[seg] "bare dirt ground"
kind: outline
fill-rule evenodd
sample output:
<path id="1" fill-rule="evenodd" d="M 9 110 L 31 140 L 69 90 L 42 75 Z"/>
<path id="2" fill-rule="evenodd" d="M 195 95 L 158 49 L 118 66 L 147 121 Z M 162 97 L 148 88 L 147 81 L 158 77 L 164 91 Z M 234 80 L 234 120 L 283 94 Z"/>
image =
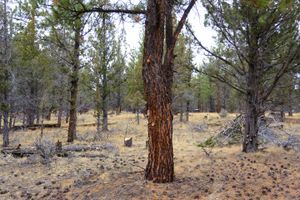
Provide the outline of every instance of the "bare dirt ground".
<path id="1" fill-rule="evenodd" d="M 234 118 L 233 114 L 225 118 L 219 118 L 217 114 L 209 114 L 208 119 L 204 119 L 205 113 L 191 113 L 190 123 L 180 123 L 176 115 L 174 121 L 174 148 L 176 180 L 172 183 L 164 184 L 156 184 L 144 180 L 143 173 L 147 159 L 147 151 L 145 143 L 147 137 L 146 120 L 142 119 L 140 126 L 135 123 L 133 114 L 111 115 L 109 119 L 110 125 L 110 132 L 104 133 L 101 140 L 94 140 L 95 132 L 95 126 L 81 126 L 85 124 L 90 124 L 96 122 L 91 113 L 79 116 L 78 136 L 79 140 L 74 143 L 83 145 L 102 144 L 107 148 L 96 151 L 76 152 L 67 157 L 53 157 L 50 163 L 46 164 L 41 163 L 41 157 L 33 156 L 21 158 L 15 158 L 9 155 L 0 154 L 0 199 L 6 200 L 13 199 L 97 199 L 117 200 L 138 199 L 177 199 L 181 200 L 190 199 L 205 199 L 209 200 L 242 199 L 254 200 L 263 199 L 269 200 L 274 199 L 300 199 L 300 152 L 286 151 L 278 147 L 270 147 L 261 152 L 248 154 L 242 153 L 240 146 L 235 146 L 219 148 L 214 148 L 208 157 L 197 144 L 214 135 L 230 120 Z M 18 131 L 11 134 L 12 147 L 22 143 L 22 148 L 32 146 L 34 142 L 39 136 L 40 130 L 33 131 Z M 66 141 L 67 127 L 65 124 L 62 129 L 46 129 L 44 136 L 54 141 Z M 284 129 L 299 135 L 300 129 L 300 124 L 285 123 Z M 127 137 L 133 137 L 133 146 L 129 148 L 123 145 L 124 136 L 127 131 Z M 195 130 L 195 126 L 203 123 L 208 124 L 208 130 L 202 131 Z M 300 119 L 300 115 L 295 115 L 293 119 Z"/>

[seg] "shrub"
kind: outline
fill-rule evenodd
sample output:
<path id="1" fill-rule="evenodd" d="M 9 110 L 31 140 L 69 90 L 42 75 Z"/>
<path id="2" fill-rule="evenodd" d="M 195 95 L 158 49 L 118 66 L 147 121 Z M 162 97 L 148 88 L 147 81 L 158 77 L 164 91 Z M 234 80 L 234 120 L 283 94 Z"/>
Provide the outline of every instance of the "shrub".
<path id="1" fill-rule="evenodd" d="M 35 141 L 34 145 L 38 153 L 43 159 L 44 163 L 49 163 L 51 158 L 55 155 L 56 151 L 56 148 L 55 143 L 48 138 L 46 137 L 41 137 L 43 138 L 39 138 Z"/>
<path id="2" fill-rule="evenodd" d="M 220 117 L 223 118 L 227 117 L 228 113 L 227 110 L 226 110 L 222 108 L 219 114 Z"/>

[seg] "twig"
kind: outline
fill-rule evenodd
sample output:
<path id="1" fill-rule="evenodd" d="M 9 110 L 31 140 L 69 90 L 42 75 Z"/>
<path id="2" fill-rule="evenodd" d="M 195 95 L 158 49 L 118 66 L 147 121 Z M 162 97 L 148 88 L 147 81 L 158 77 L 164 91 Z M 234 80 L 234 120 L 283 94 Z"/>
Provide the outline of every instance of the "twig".
<path id="1" fill-rule="evenodd" d="M 207 157 L 210 157 L 211 150 L 209 153 L 204 147 L 201 147 L 202 151 L 203 150 Z"/>
<path id="2" fill-rule="evenodd" d="M 136 165 L 132 163 L 127 163 L 131 165 L 139 168 L 144 170 L 146 169 L 138 165 Z"/>

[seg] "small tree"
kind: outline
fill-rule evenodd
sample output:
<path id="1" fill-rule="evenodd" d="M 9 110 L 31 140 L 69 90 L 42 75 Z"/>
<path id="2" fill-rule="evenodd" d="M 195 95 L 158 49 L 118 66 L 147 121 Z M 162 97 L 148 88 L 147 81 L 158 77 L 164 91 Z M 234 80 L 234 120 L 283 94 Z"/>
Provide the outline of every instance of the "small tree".
<path id="1" fill-rule="evenodd" d="M 11 67 L 10 65 L 11 63 L 11 34 L 9 31 L 9 12 L 8 7 L 7 0 L 2 0 L 0 6 L 0 17 L 1 15 L 0 24 L 0 47 L 1 45 L 0 54 L 0 109 L 1 115 L 3 115 L 3 130 L 1 130 L 1 131 L 3 135 L 3 147 L 7 147 L 9 144 L 9 120 L 8 122 L 10 106 L 9 105 L 9 96 L 10 80 L 10 76 L 9 71 Z"/>
<path id="2" fill-rule="evenodd" d="M 79 1 L 75 3 L 67 1 L 54 1 L 52 8 L 51 13 L 48 14 L 47 22 L 51 28 L 52 37 L 51 38 L 53 43 L 56 44 L 63 53 L 61 57 L 67 64 L 70 68 L 69 79 L 70 84 L 69 115 L 68 142 L 73 142 L 76 137 L 77 113 L 78 88 L 79 82 L 79 71 L 83 64 L 80 62 L 81 48 L 83 41 L 83 33 L 84 27 L 87 22 L 84 18 L 84 14 L 74 15 L 73 11 L 79 10 L 83 8 L 83 4 Z"/>
<path id="3" fill-rule="evenodd" d="M 231 2 L 224 0 L 205 0 L 203 3 L 208 12 L 207 17 L 207 24 L 212 25 L 219 33 L 218 40 L 220 41 L 218 48 L 212 51 L 204 47 L 189 28 L 190 32 L 194 35 L 196 42 L 212 56 L 216 58 L 213 62 L 217 67 L 210 76 L 226 83 L 244 95 L 245 99 L 245 132 L 243 144 L 243 152 L 252 152 L 258 150 L 258 117 L 264 113 L 265 109 L 265 104 L 273 90 L 284 74 L 299 64 L 295 62 L 296 55 L 299 55 L 299 34 L 298 25 L 296 22 L 299 17 L 299 4 L 289 1 L 288 5 L 285 1 L 235 1 Z"/>
<path id="4" fill-rule="evenodd" d="M 139 114 L 141 109 L 144 108 L 145 104 L 144 96 L 141 94 L 143 94 L 143 90 L 142 69 L 142 57 L 141 50 L 140 52 L 134 53 L 131 58 L 131 59 L 127 73 L 127 77 L 126 81 L 127 85 L 127 96 L 125 97 L 127 104 L 136 112 L 137 120 L 138 125 L 139 123 Z M 142 50 L 142 48 L 139 49 Z"/>
<path id="5" fill-rule="evenodd" d="M 91 52 L 91 56 L 93 61 L 92 64 L 95 77 L 96 94 L 96 105 L 98 120 L 99 122 L 100 113 L 102 113 L 102 131 L 108 131 L 108 120 L 109 96 L 111 89 L 109 83 L 112 79 L 111 75 L 111 71 L 114 66 L 113 66 L 115 58 L 116 50 L 116 46 L 114 25 L 111 18 L 109 14 L 102 13 L 99 27 L 95 30 L 95 34 L 97 39 L 93 41 L 93 52 Z"/>
<path id="6" fill-rule="evenodd" d="M 174 77 L 174 83 L 173 87 L 174 95 L 174 103 L 178 103 L 180 108 L 179 107 L 180 113 L 180 120 L 182 123 L 183 119 L 183 114 L 185 111 L 186 115 L 186 122 L 187 120 L 188 122 L 189 118 L 190 105 L 193 98 L 192 87 L 191 89 L 192 69 L 193 65 L 192 61 L 193 57 L 193 53 L 191 49 L 191 40 L 188 36 L 182 35 L 180 35 L 175 50 L 176 57 L 174 61 L 174 68 L 175 72 Z"/>

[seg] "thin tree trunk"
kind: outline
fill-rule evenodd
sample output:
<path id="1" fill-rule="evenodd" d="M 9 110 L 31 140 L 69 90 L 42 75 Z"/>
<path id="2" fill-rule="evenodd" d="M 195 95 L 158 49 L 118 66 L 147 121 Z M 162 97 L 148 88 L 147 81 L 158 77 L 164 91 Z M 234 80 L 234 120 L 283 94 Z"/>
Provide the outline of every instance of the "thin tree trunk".
<path id="1" fill-rule="evenodd" d="M 285 114 L 283 106 L 282 105 L 280 112 L 280 122 L 284 122 L 285 118 Z"/>
<path id="2" fill-rule="evenodd" d="M 102 75 L 102 131 L 108 131 L 108 91 L 107 80 L 108 82 L 107 75 L 107 52 L 104 50 L 102 54 L 102 71 L 101 69 Z M 105 28 L 106 24 L 106 20 L 104 15 L 102 21 L 102 27 L 104 28 L 102 37 L 103 37 L 104 46 L 108 45 L 104 43 L 106 43 L 106 35 L 107 33 Z"/>
<path id="3" fill-rule="evenodd" d="M 3 120 L 3 147 L 8 147 L 9 143 L 9 115 L 8 92 L 8 88 L 6 87 L 5 86 L 3 98 L 4 102 Z M 8 72 L 6 69 L 5 73 L 5 77 L 7 81 L 8 79 Z"/>
<path id="4" fill-rule="evenodd" d="M 293 109 L 292 104 L 293 103 L 289 102 L 288 107 L 288 116 L 293 116 Z M 291 97 L 288 98 L 291 99 Z M 290 96 L 291 96 L 291 95 L 290 94 Z"/>
<path id="5" fill-rule="evenodd" d="M 41 126 L 41 132 L 40 133 L 41 137 L 43 137 L 44 131 L 44 116 L 42 113 Z"/>
<path id="6" fill-rule="evenodd" d="M 186 114 L 185 112 L 186 116 L 186 122 L 190 121 L 189 120 L 189 115 L 190 105 L 190 101 L 187 101 L 186 104 Z"/>
<path id="7" fill-rule="evenodd" d="M 37 109 L 36 118 L 36 124 L 39 124 L 40 122 L 40 111 L 41 110 Z M 42 114 L 43 114 L 43 113 L 42 112 Z"/>
<path id="8" fill-rule="evenodd" d="M 136 117 L 138 126 L 140 123 L 140 119 L 139 114 L 140 112 L 138 108 L 136 111 Z"/>
<path id="9" fill-rule="evenodd" d="M 51 115 L 52 111 L 51 110 L 53 109 L 50 109 L 50 110 L 46 116 L 46 120 L 50 121 L 51 119 Z"/>
<path id="10" fill-rule="evenodd" d="M 107 103 L 104 103 L 103 101 L 102 116 L 102 131 L 108 131 L 108 114 L 107 107 Z"/>
<path id="11" fill-rule="evenodd" d="M 228 87 L 224 84 L 223 89 L 223 93 L 222 104 L 222 108 L 226 110 L 228 109 L 227 102 L 229 98 L 229 91 Z"/>
<path id="12" fill-rule="evenodd" d="M 23 114 L 22 125 L 25 126 L 26 124 L 26 116 L 24 112 Z"/>
<path id="13" fill-rule="evenodd" d="M 9 144 L 9 124 L 8 117 L 9 113 L 8 111 L 4 111 L 3 114 L 3 147 L 7 147 Z"/>
<path id="14" fill-rule="evenodd" d="M 102 99 L 102 131 L 108 131 L 108 100 L 107 89 L 108 91 L 107 86 L 107 81 L 106 70 L 105 68 L 103 71 L 103 78 L 102 83 L 103 87 L 102 90 L 103 88 Z M 106 68 L 106 66 L 104 67 Z"/>
<path id="15" fill-rule="evenodd" d="M 9 120 L 9 128 L 11 129 L 13 125 L 13 119 L 15 118 L 14 107 L 14 102 L 12 101 L 11 100 L 9 104 L 10 104 Z"/>
<path id="16" fill-rule="evenodd" d="M 69 120 L 68 137 L 68 142 L 73 142 L 76 137 L 76 133 L 77 115 L 77 102 L 78 84 L 78 73 L 77 69 L 73 69 L 73 79 L 71 82 L 71 91 L 69 116 Z"/>
<path id="17" fill-rule="evenodd" d="M 121 86 L 118 86 L 117 95 L 117 100 L 116 115 L 122 114 L 121 113 L 122 109 L 121 104 Z"/>
<path id="18" fill-rule="evenodd" d="M 4 52 L 2 52 L 4 57 L 0 60 L 1 61 L 0 66 L 1 64 L 4 68 L 4 84 L 6 85 L 2 85 L 3 89 L 3 102 L 0 103 L 2 103 L 3 113 L 3 147 L 7 147 L 9 144 L 9 110 L 10 112 L 9 103 L 9 87 L 8 89 L 9 81 L 9 73 L 8 69 L 10 57 L 10 47 L 9 43 L 10 41 L 8 31 L 8 24 L 7 15 L 8 17 L 7 10 L 7 0 L 3 0 L 3 27 L 4 33 L 3 31 L 4 47 Z"/>
<path id="19" fill-rule="evenodd" d="M 183 122 L 183 104 L 184 103 L 180 102 L 180 122 Z"/>
<path id="20" fill-rule="evenodd" d="M 203 109 L 201 105 L 200 97 L 198 97 L 197 104 L 197 108 L 199 112 L 203 112 Z"/>
<path id="21" fill-rule="evenodd" d="M 14 128 L 16 121 L 16 116 L 14 116 L 13 121 L 13 125 L 12 125 Z"/>
<path id="22" fill-rule="evenodd" d="M 99 109 L 97 112 L 97 135 L 100 135 L 101 129 L 101 114 Z"/>
<path id="23" fill-rule="evenodd" d="M 0 134 L 2 134 L 2 113 L 0 111 Z"/>
<path id="24" fill-rule="evenodd" d="M 32 109 L 31 108 L 27 110 L 27 126 L 32 126 L 34 123 L 34 113 Z"/>
<path id="25" fill-rule="evenodd" d="M 98 136 L 100 136 L 101 128 L 101 112 L 102 108 L 101 101 L 101 99 L 102 101 L 100 92 L 101 90 L 100 77 L 98 73 L 96 73 L 97 81 L 95 95 L 95 104 L 96 120 L 97 124 L 96 131 Z"/>
<path id="26" fill-rule="evenodd" d="M 69 122 L 68 133 L 68 137 L 67 141 L 69 142 L 73 142 L 76 137 L 77 114 L 77 106 L 78 86 L 78 81 L 79 77 L 78 76 L 80 64 L 79 57 L 81 34 L 80 36 L 81 28 L 81 27 L 77 25 L 75 32 L 74 45 L 73 66 L 71 78 L 70 98 Z"/>
<path id="27" fill-rule="evenodd" d="M 209 112 L 215 112 L 216 111 L 215 108 L 215 104 L 213 96 L 210 95 L 209 98 Z"/>
<path id="28" fill-rule="evenodd" d="M 69 111 L 66 111 L 66 115 L 65 120 L 66 123 L 69 123 Z"/>
<path id="29" fill-rule="evenodd" d="M 292 87 L 292 89 L 289 89 L 288 100 L 289 98 L 288 105 L 288 116 L 293 116 L 293 107 L 294 103 L 293 98 L 293 92 L 292 92 L 294 88 L 294 84 Z"/>
<path id="30" fill-rule="evenodd" d="M 221 109 L 221 97 L 220 84 L 218 83 L 216 83 L 217 89 L 216 105 L 216 112 L 219 113 L 220 113 Z"/>
<path id="31" fill-rule="evenodd" d="M 10 112 L 9 117 L 9 129 L 13 128 L 12 127 L 13 118 L 13 114 L 14 113 Z"/>
<path id="32" fill-rule="evenodd" d="M 60 126 L 61 128 L 62 121 L 62 117 L 63 109 L 61 105 L 60 106 L 58 112 L 57 123 L 59 128 Z"/>

